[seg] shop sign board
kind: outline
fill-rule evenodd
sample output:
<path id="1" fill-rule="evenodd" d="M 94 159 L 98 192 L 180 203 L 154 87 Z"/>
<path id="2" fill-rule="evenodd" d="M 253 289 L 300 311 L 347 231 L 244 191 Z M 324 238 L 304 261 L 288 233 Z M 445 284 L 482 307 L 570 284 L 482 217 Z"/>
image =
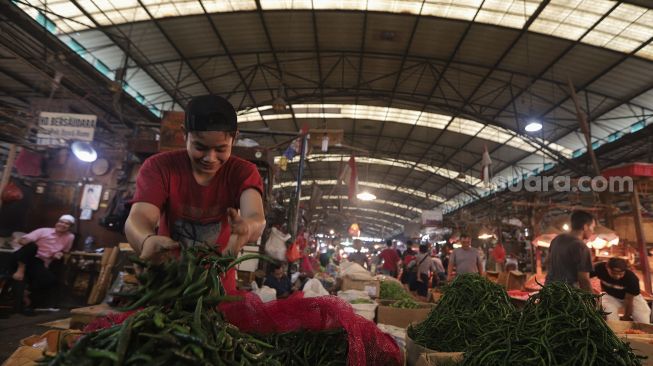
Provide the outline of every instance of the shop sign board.
<path id="1" fill-rule="evenodd" d="M 422 222 L 422 226 L 428 227 L 441 226 L 443 222 L 443 214 L 441 210 L 423 210 L 421 216 Z"/>
<path id="2" fill-rule="evenodd" d="M 37 133 L 37 144 L 41 145 L 58 146 L 63 146 L 67 145 L 67 141 L 93 141 L 97 119 L 97 115 L 47 112 L 41 112 L 39 116 L 38 125 L 39 129 Z"/>

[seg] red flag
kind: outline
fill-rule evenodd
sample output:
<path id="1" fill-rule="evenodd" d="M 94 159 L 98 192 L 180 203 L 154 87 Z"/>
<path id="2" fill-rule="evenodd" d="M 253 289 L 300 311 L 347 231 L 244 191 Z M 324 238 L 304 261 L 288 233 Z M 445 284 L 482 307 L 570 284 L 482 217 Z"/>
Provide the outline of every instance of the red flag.
<path id="1" fill-rule="evenodd" d="M 489 187 L 490 183 L 491 175 L 490 166 L 492 165 L 492 161 L 489 154 L 487 147 L 488 146 L 484 146 L 484 151 L 482 156 L 481 167 L 481 177 L 480 177 L 483 182 L 485 187 Z"/>
<path id="2" fill-rule="evenodd" d="M 354 156 L 351 156 L 349 160 L 347 165 L 344 166 L 341 174 L 338 180 L 348 184 L 348 195 L 349 199 L 352 203 L 356 202 L 356 198 L 358 189 L 357 184 L 358 186 L 357 175 L 357 170 Z"/>

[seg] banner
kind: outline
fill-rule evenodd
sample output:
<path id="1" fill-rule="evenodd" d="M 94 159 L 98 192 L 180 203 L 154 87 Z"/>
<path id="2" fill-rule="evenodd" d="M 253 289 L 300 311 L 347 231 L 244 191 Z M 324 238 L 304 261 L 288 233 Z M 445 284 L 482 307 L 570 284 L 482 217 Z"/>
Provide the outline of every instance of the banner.
<path id="1" fill-rule="evenodd" d="M 422 222 L 422 226 L 441 226 L 443 222 L 443 214 L 441 210 L 423 210 L 421 216 Z"/>
<path id="2" fill-rule="evenodd" d="M 39 116 L 37 139 L 37 144 L 42 145 L 66 146 L 68 140 L 83 141 L 91 142 L 93 140 L 97 119 L 96 115 L 77 114 L 67 113 L 41 112 Z"/>

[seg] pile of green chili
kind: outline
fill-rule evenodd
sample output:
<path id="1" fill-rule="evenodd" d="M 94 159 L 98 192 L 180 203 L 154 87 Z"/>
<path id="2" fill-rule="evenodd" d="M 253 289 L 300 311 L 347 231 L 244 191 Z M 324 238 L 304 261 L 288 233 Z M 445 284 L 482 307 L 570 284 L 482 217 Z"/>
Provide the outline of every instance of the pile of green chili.
<path id="1" fill-rule="evenodd" d="M 125 320 L 122 324 L 87 334 L 80 338 L 70 349 L 59 352 L 56 356 L 43 359 L 40 363 L 52 366 L 63 365 L 77 366 L 94 365 L 104 366 L 117 365 L 223 365 L 231 364 L 248 365 L 261 364 L 266 355 L 265 350 L 271 350 L 272 346 L 238 330 L 235 326 L 223 321 L 219 313 L 203 308 L 202 297 L 197 302 L 195 313 L 182 310 L 168 309 L 158 306 L 152 306 L 136 313 Z"/>
<path id="2" fill-rule="evenodd" d="M 387 280 L 380 283 L 380 292 L 379 299 L 386 300 L 401 300 L 405 298 L 412 298 L 412 296 L 405 290 L 401 284 L 392 280 Z"/>
<path id="3" fill-rule="evenodd" d="M 420 308 L 420 305 L 415 301 L 411 298 L 405 298 L 401 300 L 399 300 L 391 304 L 390 303 L 390 307 L 408 309 L 413 309 Z"/>
<path id="4" fill-rule="evenodd" d="M 273 348 L 265 351 L 265 355 L 261 364 L 272 366 L 298 366 L 302 365 L 319 366 L 343 366 L 347 364 L 348 343 L 346 332 L 342 329 L 314 332 L 309 331 L 301 332 L 293 332 L 256 337 L 266 344 L 270 344 Z"/>
<path id="5" fill-rule="evenodd" d="M 480 336 L 477 341 L 465 354 L 463 365 L 469 366 L 516 365 L 641 365 L 641 358 L 634 354 L 629 345 L 618 338 L 603 320 L 603 314 L 597 307 L 597 296 L 555 281 L 543 287 L 540 292 L 529 299 L 522 311 L 515 313 L 508 321 L 500 323 Z"/>
<path id="6" fill-rule="evenodd" d="M 477 274 L 463 274 L 457 276 L 451 284 L 444 286 L 442 290 L 443 294 L 439 302 L 424 321 L 414 326 L 409 326 L 407 334 L 414 342 L 430 349 L 445 352 L 460 352 L 465 350 L 479 337 L 495 329 L 507 319 L 515 310 L 504 289 L 500 286 Z"/>
<path id="7" fill-rule="evenodd" d="M 45 357 L 40 363 L 54 366 L 117 365 L 334 365 L 345 365 L 347 358 L 348 344 L 347 335 L 343 329 L 323 332 L 301 332 L 254 337 L 241 331 L 233 325 L 226 322 L 215 308 L 216 303 L 232 299 L 226 296 L 218 275 L 225 273 L 240 262 L 253 258 L 267 258 L 259 255 L 249 255 L 238 258 L 221 257 L 207 249 L 191 248 L 182 251 L 180 260 L 157 265 L 142 263 L 147 269 L 140 277 L 141 285 L 134 291 L 117 295 L 131 299 L 128 309 L 147 307 L 129 317 L 122 324 L 83 335 L 72 347 L 63 350 L 53 357 Z"/>

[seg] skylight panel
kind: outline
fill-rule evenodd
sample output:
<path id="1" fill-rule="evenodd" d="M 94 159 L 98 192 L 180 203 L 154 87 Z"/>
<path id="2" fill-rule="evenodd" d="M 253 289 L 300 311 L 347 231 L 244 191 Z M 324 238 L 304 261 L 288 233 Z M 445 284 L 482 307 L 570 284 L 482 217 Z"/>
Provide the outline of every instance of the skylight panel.
<path id="1" fill-rule="evenodd" d="M 262 10 L 277 10 L 300 9 L 310 9 L 311 4 L 311 0 L 261 0 L 260 3 Z"/>
<path id="2" fill-rule="evenodd" d="M 478 133 L 484 126 L 483 124 L 473 121 L 465 119 L 459 118 L 454 118 L 454 119 L 446 130 L 472 136 Z"/>
<path id="3" fill-rule="evenodd" d="M 406 124 L 442 129 L 446 126 L 451 117 L 433 113 L 376 106 L 353 105 L 317 104 L 298 104 L 293 106 L 296 118 L 340 118 L 365 119 L 383 122 L 387 121 Z M 514 135 L 501 128 L 484 124 L 464 118 L 455 118 L 449 126 L 448 131 L 464 134 L 470 136 L 474 136 L 479 133 L 478 137 L 501 143 L 507 143 L 512 146 L 532 153 L 537 150 L 522 142 L 522 137 L 513 137 Z M 262 114 L 263 120 L 269 120 L 285 119 L 293 117 L 289 112 L 280 114 Z M 254 113 L 259 116 L 257 112 L 240 113 L 240 122 L 249 122 L 259 120 L 249 114 Z M 328 112 L 323 114 L 320 110 Z M 265 110 L 270 108 L 266 105 Z M 333 112 L 340 111 L 340 113 Z"/>
<path id="4" fill-rule="evenodd" d="M 203 5 L 208 13 L 224 12 L 241 11 L 247 11 L 256 10 L 256 2 L 253 0 L 223 0 L 219 1 L 203 1 Z"/>
<path id="5" fill-rule="evenodd" d="M 359 181 L 358 185 L 373 188 L 400 192 L 421 198 L 428 198 L 437 202 L 443 202 L 445 198 L 435 195 L 430 195 L 423 191 L 381 183 L 364 181 Z M 338 184 L 338 180 L 304 180 L 301 185 L 309 185 L 313 184 L 324 185 L 334 185 Z M 280 183 L 274 185 L 274 188 L 281 188 L 296 187 L 296 181 L 289 181 Z"/>
<path id="6" fill-rule="evenodd" d="M 529 30 L 568 39 L 575 40 L 579 39 L 592 25 L 598 21 L 601 17 L 611 6 L 610 2 L 603 0 L 553 0 L 542 12 L 529 28 Z"/>
<path id="7" fill-rule="evenodd" d="M 438 114 L 430 113 L 422 113 L 419 117 L 417 121 L 417 125 L 432 128 L 440 129 L 444 129 L 447 124 L 452 117 Z"/>
<path id="8" fill-rule="evenodd" d="M 653 34 L 653 12 L 644 8 L 627 4 L 622 4 L 613 11 L 581 41 L 601 47 L 605 47 L 627 53 L 632 51 L 638 47 Z"/>
<path id="9" fill-rule="evenodd" d="M 349 210 L 363 211 L 364 212 L 379 213 L 388 216 L 394 217 L 403 220 L 407 221 L 411 221 L 412 219 L 408 217 L 385 211 L 381 211 L 374 209 L 359 207 L 342 207 L 342 209 Z M 316 209 L 331 209 L 336 210 L 341 209 L 337 206 L 317 206 Z"/>
<path id="10" fill-rule="evenodd" d="M 420 111 L 392 108 L 388 111 L 387 120 L 397 121 L 401 121 L 401 123 L 412 124 L 416 123 L 421 113 Z"/>
<path id="11" fill-rule="evenodd" d="M 477 22 L 492 24 L 512 28 L 522 28 L 527 20 L 538 7 L 540 1 L 532 0 L 513 1 L 495 0 L 486 0 L 481 10 L 476 18 Z"/>
<path id="12" fill-rule="evenodd" d="M 422 4 L 422 0 L 404 0 L 402 1 L 374 0 L 372 1 L 368 1 L 368 10 L 373 11 L 385 12 L 400 13 L 419 14 Z M 338 1 L 328 1 L 331 2 L 340 2 Z"/>
<path id="13" fill-rule="evenodd" d="M 66 1 L 64 2 L 47 2 L 47 6 L 46 9 L 56 14 L 61 14 L 68 18 L 82 15 L 82 12 L 71 2 Z"/>
<path id="14" fill-rule="evenodd" d="M 649 59 L 653 60 L 653 44 L 650 44 L 644 47 L 635 54 L 640 57 Z"/>
<path id="15" fill-rule="evenodd" d="M 402 209 L 407 210 L 413 211 L 421 214 L 422 210 L 418 208 L 395 202 L 385 200 L 378 199 L 374 200 L 374 204 L 383 204 L 388 205 Z M 342 195 L 325 195 L 320 198 L 323 200 L 348 200 L 348 196 Z M 303 196 L 299 199 L 302 201 L 310 200 L 311 196 Z M 287 199 L 284 201 L 288 201 Z"/>
<path id="16" fill-rule="evenodd" d="M 196 0 L 191 1 L 177 2 L 173 3 L 176 8 L 178 13 L 182 16 L 189 15 L 199 14 L 203 13 L 203 11 L 200 2 Z"/>

